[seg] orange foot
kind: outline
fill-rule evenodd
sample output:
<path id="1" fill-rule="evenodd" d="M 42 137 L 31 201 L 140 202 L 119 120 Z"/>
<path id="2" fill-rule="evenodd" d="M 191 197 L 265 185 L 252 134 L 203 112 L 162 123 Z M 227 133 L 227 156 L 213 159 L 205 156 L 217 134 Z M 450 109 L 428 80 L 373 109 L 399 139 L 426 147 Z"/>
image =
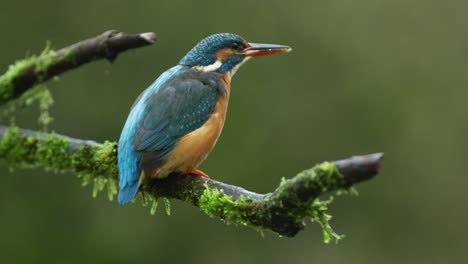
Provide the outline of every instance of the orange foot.
<path id="1" fill-rule="evenodd" d="M 202 177 L 207 179 L 211 178 L 208 175 L 201 171 L 195 168 L 193 168 L 189 173 L 201 176 Z"/>

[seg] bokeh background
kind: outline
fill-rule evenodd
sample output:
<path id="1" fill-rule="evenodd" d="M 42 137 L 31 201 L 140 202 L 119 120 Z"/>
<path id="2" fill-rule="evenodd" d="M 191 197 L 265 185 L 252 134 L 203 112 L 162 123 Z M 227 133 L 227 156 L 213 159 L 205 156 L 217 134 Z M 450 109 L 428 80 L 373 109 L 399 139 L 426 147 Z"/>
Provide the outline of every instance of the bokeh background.
<path id="1" fill-rule="evenodd" d="M 462 263 L 468 259 L 468 204 L 466 164 L 468 160 L 468 1 L 407 0 L 247 1 L 62 1 L 56 0 L 24 1 L 3 1 L 0 10 L 0 70 L 5 71 L 10 63 L 26 55 L 40 52 L 48 39 L 56 49 L 112 28 L 131 33 L 155 31 L 159 38 L 155 45 L 125 53 L 113 64 L 102 61 L 77 69 L 48 84 L 56 101 L 51 113 L 55 120 L 52 127 L 55 131 L 75 137 L 100 141 L 117 139 L 132 102 L 160 73 L 172 66 L 199 40 L 212 33 L 227 32 L 238 33 L 253 42 L 285 44 L 293 47 L 292 53 L 249 61 L 235 76 L 227 122 L 216 148 L 201 168 L 214 178 L 258 192 L 270 192 L 284 176 L 288 177 L 318 162 L 343 158 L 353 155 L 383 151 L 386 155 L 382 173 L 376 179 L 358 186 L 359 196 L 338 197 L 331 207 L 335 230 L 348 236 L 338 244 L 323 244 L 320 226 L 311 224 L 295 238 L 282 238 L 267 232 L 264 238 L 250 228 L 227 226 L 217 219 L 209 218 L 194 207 L 177 201 L 172 201 L 172 215 L 167 217 L 161 207 L 155 216 L 151 216 L 148 209 L 136 204 L 123 207 L 108 201 L 103 194 L 93 200 L 90 187 L 84 189 L 73 174 L 54 174 L 40 170 L 17 170 L 13 172 L 1 165 L 0 220 L 0 262 L 9 263 Z M 37 109 L 33 108 L 17 115 L 17 122 L 21 127 L 36 128 Z"/>

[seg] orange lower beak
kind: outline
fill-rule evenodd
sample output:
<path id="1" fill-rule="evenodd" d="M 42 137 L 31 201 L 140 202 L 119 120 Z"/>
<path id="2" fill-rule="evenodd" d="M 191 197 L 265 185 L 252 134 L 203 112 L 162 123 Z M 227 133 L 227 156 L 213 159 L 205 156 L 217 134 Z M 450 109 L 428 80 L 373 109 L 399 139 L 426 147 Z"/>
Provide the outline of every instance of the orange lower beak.
<path id="1" fill-rule="evenodd" d="M 249 43 L 249 46 L 240 52 L 241 55 L 252 57 L 264 56 L 288 52 L 292 50 L 291 47 L 282 45 L 271 44 Z"/>

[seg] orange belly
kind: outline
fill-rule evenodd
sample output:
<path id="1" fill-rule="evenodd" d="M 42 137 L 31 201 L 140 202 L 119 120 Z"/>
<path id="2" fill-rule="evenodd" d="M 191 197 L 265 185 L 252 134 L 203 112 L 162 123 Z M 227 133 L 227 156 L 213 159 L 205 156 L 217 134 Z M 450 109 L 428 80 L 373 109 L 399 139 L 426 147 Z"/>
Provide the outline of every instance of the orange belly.
<path id="1" fill-rule="evenodd" d="M 219 95 L 217 103 L 212 114 L 203 126 L 182 137 L 168 157 L 166 161 L 160 168 L 156 169 L 152 177 L 157 178 L 162 178 L 167 176 L 172 172 L 176 172 L 187 173 L 192 169 L 197 167 L 204 161 L 215 145 L 224 125 L 229 98 L 230 87 L 228 78 L 223 78 L 222 80 L 226 88 L 224 95 Z"/>

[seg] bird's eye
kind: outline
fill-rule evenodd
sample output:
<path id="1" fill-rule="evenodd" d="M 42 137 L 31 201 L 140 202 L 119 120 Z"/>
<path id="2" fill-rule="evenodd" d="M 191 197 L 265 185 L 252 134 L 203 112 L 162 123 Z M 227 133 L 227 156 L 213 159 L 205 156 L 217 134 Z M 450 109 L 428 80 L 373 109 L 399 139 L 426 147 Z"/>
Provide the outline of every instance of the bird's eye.
<path id="1" fill-rule="evenodd" d="M 232 49 L 239 51 L 243 50 L 243 48 L 241 44 L 242 43 L 237 42 L 233 42 L 231 46 Z"/>

